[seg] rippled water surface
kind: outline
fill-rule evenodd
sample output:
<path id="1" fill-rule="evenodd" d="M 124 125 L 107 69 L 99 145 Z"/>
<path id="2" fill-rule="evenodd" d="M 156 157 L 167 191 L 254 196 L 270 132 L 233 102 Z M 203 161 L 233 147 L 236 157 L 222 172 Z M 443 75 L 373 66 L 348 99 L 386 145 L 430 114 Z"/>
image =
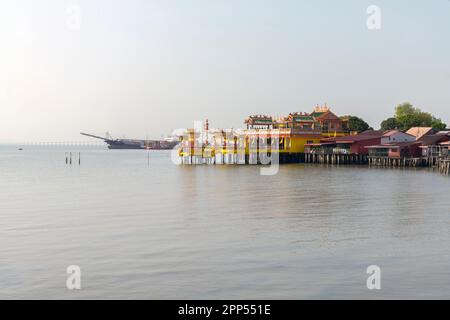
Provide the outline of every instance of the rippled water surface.
<path id="1" fill-rule="evenodd" d="M 113 151 L 100 148 L 82 148 L 80 167 L 77 152 L 72 166 L 65 165 L 65 151 L 79 151 L 74 147 L 29 147 L 22 151 L 4 145 L 0 150 L 0 298 L 58 299 L 109 298 L 166 299 L 284 298 L 288 299 L 339 298 L 450 298 L 450 178 L 427 170 L 409 170 L 303 165 L 283 165 L 276 176 L 260 176 L 258 166 L 215 166 L 177 167 L 170 162 L 170 153 L 163 151 Z M 366 268 L 374 263 L 382 269 L 382 289 L 370 292 L 366 287 Z M 66 267 L 79 264 L 82 271 L 82 289 L 77 291 L 66 290 Z"/>

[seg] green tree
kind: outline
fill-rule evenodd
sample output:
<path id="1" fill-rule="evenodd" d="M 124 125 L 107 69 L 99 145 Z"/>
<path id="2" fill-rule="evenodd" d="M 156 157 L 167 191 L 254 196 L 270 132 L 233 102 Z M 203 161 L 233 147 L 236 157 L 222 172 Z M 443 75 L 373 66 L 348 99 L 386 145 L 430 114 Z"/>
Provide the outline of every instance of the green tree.
<path id="1" fill-rule="evenodd" d="M 407 130 L 412 127 L 431 126 L 431 121 L 432 119 L 431 114 L 422 112 L 419 108 L 414 108 L 411 103 L 406 102 L 397 106 L 395 112 L 395 118 L 397 122 L 398 128 L 400 130 Z"/>
<path id="2" fill-rule="evenodd" d="M 362 132 L 367 130 L 371 128 L 370 127 L 368 123 L 362 119 L 356 116 L 352 116 L 349 115 L 341 117 L 341 119 L 349 121 L 348 122 L 348 129 L 349 131 L 353 131 Z"/>
<path id="3" fill-rule="evenodd" d="M 384 130 L 396 129 L 403 130 L 407 130 L 412 127 L 432 127 L 437 130 L 441 130 L 447 126 L 439 119 L 430 114 L 431 113 L 421 111 L 421 109 L 413 107 L 411 103 L 405 101 L 405 103 L 398 105 L 395 110 L 395 117 L 384 120 L 381 124 L 381 128 Z"/>
<path id="4" fill-rule="evenodd" d="M 447 124 L 446 124 L 440 119 L 433 117 L 432 122 L 432 127 L 436 130 L 440 131 L 441 130 L 445 130 L 447 128 Z"/>
<path id="5" fill-rule="evenodd" d="M 382 121 L 381 125 L 381 129 L 384 130 L 393 130 L 398 128 L 398 124 L 396 119 L 395 117 L 391 117 L 387 119 L 383 121 Z"/>

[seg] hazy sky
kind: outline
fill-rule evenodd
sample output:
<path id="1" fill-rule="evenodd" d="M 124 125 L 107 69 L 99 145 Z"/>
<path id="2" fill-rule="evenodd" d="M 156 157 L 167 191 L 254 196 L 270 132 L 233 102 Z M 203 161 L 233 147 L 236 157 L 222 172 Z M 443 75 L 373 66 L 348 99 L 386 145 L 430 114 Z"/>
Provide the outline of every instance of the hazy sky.
<path id="1" fill-rule="evenodd" d="M 78 135 L 80 131 L 99 133 L 108 131 L 117 136 L 158 138 L 176 128 L 192 126 L 194 120 L 209 118 L 212 127 L 241 127 L 245 116 L 255 113 L 280 115 L 295 111 L 311 111 L 316 104 L 326 102 L 338 115 L 351 114 L 363 117 L 374 127 L 391 114 L 398 103 L 408 101 L 450 123 L 450 0 L 413 1 L 409 0 L 274 1 L 254 0 L 95 0 L 78 1 L 48 0 L 0 0 L 0 142 L 84 140 Z M 368 30 L 366 8 L 373 3 L 381 8 L 381 30 Z M 80 29 L 69 11 L 76 4 L 81 10 Z"/>

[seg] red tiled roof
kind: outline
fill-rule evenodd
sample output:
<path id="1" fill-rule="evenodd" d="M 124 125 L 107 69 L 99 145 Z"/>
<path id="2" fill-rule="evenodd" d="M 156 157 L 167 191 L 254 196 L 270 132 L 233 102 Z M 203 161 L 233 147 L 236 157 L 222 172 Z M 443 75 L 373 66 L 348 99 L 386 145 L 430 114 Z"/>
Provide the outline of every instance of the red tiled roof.
<path id="1" fill-rule="evenodd" d="M 368 130 L 364 131 L 358 134 L 361 135 L 371 135 L 378 136 L 378 135 L 382 136 L 384 132 L 385 131 L 379 130 Z"/>
<path id="2" fill-rule="evenodd" d="M 390 136 L 391 136 L 401 131 L 398 130 L 389 130 L 387 131 L 382 135 L 387 137 Z"/>
<path id="3" fill-rule="evenodd" d="M 340 120 L 340 118 L 338 117 L 332 112 L 328 110 L 324 113 L 318 116 L 316 116 L 316 119 L 321 120 Z"/>
<path id="4" fill-rule="evenodd" d="M 374 139 L 381 138 L 383 134 L 380 132 L 376 132 L 378 133 L 363 133 L 356 135 L 352 135 L 327 139 L 327 141 L 333 141 L 343 143 L 353 143 L 355 142 L 369 140 Z"/>

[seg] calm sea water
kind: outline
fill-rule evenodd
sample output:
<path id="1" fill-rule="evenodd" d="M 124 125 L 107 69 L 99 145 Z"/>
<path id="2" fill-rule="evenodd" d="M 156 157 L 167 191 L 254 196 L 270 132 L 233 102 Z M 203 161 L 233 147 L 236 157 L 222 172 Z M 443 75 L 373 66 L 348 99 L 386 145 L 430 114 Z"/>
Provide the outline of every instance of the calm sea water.
<path id="1" fill-rule="evenodd" d="M 28 147 L 21 151 L 10 145 L 0 149 L 0 298 L 55 299 L 99 299 L 110 298 L 167 299 L 284 298 L 288 299 L 407 298 L 450 298 L 450 178 L 427 170 L 370 169 L 365 167 L 326 167 L 311 165 L 283 165 L 276 176 L 261 176 L 256 166 L 214 166 L 178 167 L 172 164 L 167 151 L 143 151 L 113 151 L 100 148 L 81 149 L 81 166 L 65 164 L 65 151 L 79 151 L 74 147 Z M 82 270 L 82 289 L 74 292 L 66 289 L 66 267 L 77 264 Z M 366 267 L 373 264 L 381 266 L 381 291 L 369 291 L 366 286 Z"/>

